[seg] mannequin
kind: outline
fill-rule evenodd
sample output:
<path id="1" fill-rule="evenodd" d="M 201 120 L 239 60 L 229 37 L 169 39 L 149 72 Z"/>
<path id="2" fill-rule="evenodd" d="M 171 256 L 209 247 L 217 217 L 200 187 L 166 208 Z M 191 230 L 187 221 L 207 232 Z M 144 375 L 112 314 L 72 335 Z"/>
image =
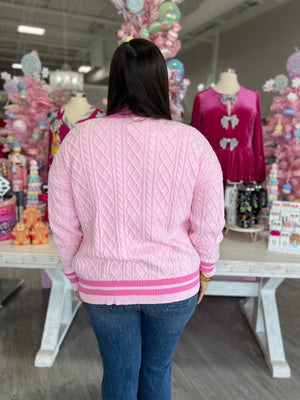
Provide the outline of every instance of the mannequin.
<path id="1" fill-rule="evenodd" d="M 217 84 L 197 94 L 194 103 L 191 125 L 200 131 L 207 139 L 213 148 L 220 162 L 223 172 L 224 186 L 228 180 L 235 182 L 243 181 L 244 182 L 257 181 L 261 182 L 265 180 L 265 162 L 262 132 L 262 126 L 260 106 L 260 99 L 258 91 L 254 91 L 239 84 L 236 73 L 233 69 L 229 69 L 221 74 Z"/>
<path id="2" fill-rule="evenodd" d="M 229 69 L 226 71 L 221 73 L 219 77 L 219 81 L 217 83 L 213 88 L 216 92 L 223 94 L 227 94 L 231 95 L 236 93 L 240 90 L 240 85 L 238 81 L 237 76 L 234 69 Z"/>
<path id="3" fill-rule="evenodd" d="M 65 107 L 65 113 L 68 119 L 73 125 L 83 117 L 90 109 L 92 107 L 88 102 L 85 95 L 82 93 L 77 93 L 77 94 L 71 97 L 70 101 Z"/>
<path id="4" fill-rule="evenodd" d="M 49 148 L 48 167 L 50 168 L 53 158 L 62 142 L 70 130 L 76 125 L 90 119 L 104 117 L 104 112 L 98 108 L 89 104 L 84 93 L 77 93 L 71 97 L 70 102 L 66 105 L 53 112 L 50 118 L 51 126 L 50 124 L 49 141 Z"/>

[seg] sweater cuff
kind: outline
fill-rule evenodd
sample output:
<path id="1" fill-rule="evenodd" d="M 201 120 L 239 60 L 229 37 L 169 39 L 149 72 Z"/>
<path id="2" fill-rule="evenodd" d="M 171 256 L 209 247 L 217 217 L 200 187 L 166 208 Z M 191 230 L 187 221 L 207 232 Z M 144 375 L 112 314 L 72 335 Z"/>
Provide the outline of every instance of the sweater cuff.
<path id="1" fill-rule="evenodd" d="M 73 284 L 72 285 L 74 291 L 79 291 L 79 283 L 78 282 Z"/>
<path id="2" fill-rule="evenodd" d="M 208 277 L 212 277 L 214 276 L 216 271 L 215 265 L 216 264 L 212 263 L 201 262 L 200 267 L 200 271 L 204 276 Z"/>
<path id="3" fill-rule="evenodd" d="M 65 275 L 69 280 L 72 285 L 74 291 L 78 291 L 79 289 L 79 279 L 75 273 L 65 273 Z"/>

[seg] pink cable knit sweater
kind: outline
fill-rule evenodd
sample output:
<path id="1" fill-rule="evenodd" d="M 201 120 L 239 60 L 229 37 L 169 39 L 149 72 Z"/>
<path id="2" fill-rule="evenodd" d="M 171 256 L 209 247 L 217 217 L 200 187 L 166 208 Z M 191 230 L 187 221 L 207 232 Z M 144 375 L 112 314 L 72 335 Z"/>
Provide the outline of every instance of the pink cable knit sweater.
<path id="1" fill-rule="evenodd" d="M 214 263 L 218 260 L 224 222 L 223 188 L 221 168 L 215 154 L 207 141 L 196 129 L 177 122 L 118 114 L 113 116 L 88 121 L 78 125 L 66 137 L 54 159 L 49 176 L 49 217 L 55 243 L 65 269 L 65 273 L 75 290 L 79 290 L 82 301 L 95 304 L 127 304 L 160 303 L 179 301 L 193 296 L 199 289 L 199 268 L 207 276 L 212 276 L 215 271 Z"/>

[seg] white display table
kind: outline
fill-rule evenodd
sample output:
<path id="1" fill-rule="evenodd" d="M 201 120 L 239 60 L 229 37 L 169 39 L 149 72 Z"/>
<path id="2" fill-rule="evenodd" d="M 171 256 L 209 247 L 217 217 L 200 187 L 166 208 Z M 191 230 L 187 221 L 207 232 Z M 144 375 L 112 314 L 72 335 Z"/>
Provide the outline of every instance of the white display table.
<path id="1" fill-rule="evenodd" d="M 290 368 L 285 358 L 275 294 L 277 288 L 285 278 L 300 278 L 300 261 L 298 256 L 269 252 L 267 248 L 267 239 L 259 234 L 258 239 L 254 244 L 247 235 L 242 235 L 236 232 L 229 232 L 222 242 L 220 252 L 220 259 L 217 265 L 217 275 L 227 278 L 212 281 L 209 285 L 207 295 L 248 297 L 243 305 L 243 309 L 253 331 L 264 353 L 273 377 L 290 377 Z M 0 243 L 0 267 L 31 268 L 45 269 L 50 278 L 52 283 L 41 346 L 35 358 L 35 366 L 42 367 L 50 367 L 53 363 L 63 340 L 81 303 L 77 299 L 68 280 L 64 276 L 61 262 L 59 258 L 51 237 L 49 245 L 31 246 L 13 246 L 11 241 Z M 228 277 L 252 277 L 259 278 L 255 281 L 230 281 Z"/>
<path id="2" fill-rule="evenodd" d="M 51 288 L 41 344 L 41 346 L 35 358 L 35 367 L 51 367 L 59 350 L 59 348 L 66 334 L 81 303 L 77 298 L 68 279 L 64 276 L 62 265 L 56 249 L 51 236 L 49 245 L 43 245 L 13 246 L 11 241 L 0 242 L 0 267 L 16 268 L 45 269 L 51 281 Z"/>
<path id="3" fill-rule="evenodd" d="M 242 307 L 252 330 L 262 350 L 273 377 L 289 378 L 291 374 L 290 368 L 285 358 L 276 299 L 276 290 L 285 278 L 300 278 L 300 256 L 267 251 L 267 236 L 266 232 L 258 236 L 256 243 L 249 240 L 249 236 L 234 232 L 230 232 L 223 240 L 220 249 L 220 258 L 216 266 L 217 276 L 223 276 L 229 280 L 214 280 L 208 285 L 207 295 L 248 297 L 243 303 Z M 256 277 L 256 281 L 245 280 L 231 281 L 229 277 Z"/>

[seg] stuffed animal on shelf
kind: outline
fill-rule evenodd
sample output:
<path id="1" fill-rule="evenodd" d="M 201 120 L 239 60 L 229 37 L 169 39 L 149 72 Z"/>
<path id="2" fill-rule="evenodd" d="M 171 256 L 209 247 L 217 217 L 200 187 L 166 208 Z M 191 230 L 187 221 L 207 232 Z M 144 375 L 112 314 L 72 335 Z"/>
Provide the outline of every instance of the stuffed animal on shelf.
<path id="1" fill-rule="evenodd" d="M 20 222 L 16 224 L 12 232 L 11 233 L 13 237 L 13 244 L 16 245 L 29 245 L 30 243 L 30 236 L 28 227 L 24 224 L 24 223 Z"/>
<path id="2" fill-rule="evenodd" d="M 31 228 L 30 234 L 32 238 L 32 243 L 33 245 L 44 244 L 48 244 L 49 242 L 49 231 L 48 227 L 42 222 L 40 221 L 36 223 L 32 229 Z"/>

